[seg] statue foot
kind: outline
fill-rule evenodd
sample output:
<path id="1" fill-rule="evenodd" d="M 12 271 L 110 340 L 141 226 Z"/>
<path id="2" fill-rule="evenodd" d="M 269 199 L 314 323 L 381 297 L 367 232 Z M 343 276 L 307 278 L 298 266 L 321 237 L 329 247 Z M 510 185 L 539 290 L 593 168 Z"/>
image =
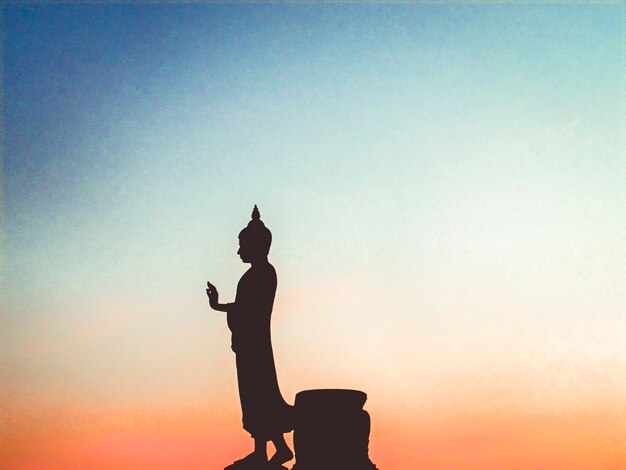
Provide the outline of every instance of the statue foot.
<path id="1" fill-rule="evenodd" d="M 277 451 L 268 462 L 273 466 L 281 467 L 283 463 L 290 461 L 294 457 L 293 452 L 288 448 Z"/>
<path id="2" fill-rule="evenodd" d="M 252 470 L 263 469 L 267 467 L 268 461 L 263 457 L 253 452 L 247 456 L 242 459 L 236 461 L 232 464 L 224 468 L 224 470 Z"/>

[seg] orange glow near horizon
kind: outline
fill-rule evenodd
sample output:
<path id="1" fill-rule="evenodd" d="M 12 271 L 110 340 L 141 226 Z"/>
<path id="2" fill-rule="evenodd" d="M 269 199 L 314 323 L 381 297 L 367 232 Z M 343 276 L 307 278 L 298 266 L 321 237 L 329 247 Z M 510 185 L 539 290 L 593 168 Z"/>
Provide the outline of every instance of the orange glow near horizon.
<path id="1" fill-rule="evenodd" d="M 288 299 L 277 303 L 276 350 L 283 392 L 290 403 L 298 390 L 335 385 L 341 388 L 359 388 L 369 393 L 365 408 L 372 417 L 370 456 L 382 470 L 483 470 L 487 468 L 514 470 L 621 470 L 626 467 L 626 422 L 626 407 L 619 392 L 624 390 L 622 364 L 617 357 L 625 324 L 618 317 L 592 322 L 570 322 L 566 328 L 554 328 L 543 337 L 516 332 L 515 341 L 500 328 L 497 342 L 486 327 L 478 334 L 468 330 L 448 333 L 446 341 L 424 334 L 421 342 L 393 343 L 381 343 L 378 351 L 340 348 L 325 347 L 328 357 L 316 362 L 312 353 L 321 347 L 324 332 L 308 329 L 309 342 L 297 349 L 298 323 L 283 312 L 297 307 L 302 322 L 317 314 L 311 306 L 313 300 L 294 306 Z M 170 354 L 168 368 L 144 372 L 143 380 L 153 385 L 168 384 L 170 389 L 143 388 L 147 395 L 143 404 L 111 387 L 111 402 L 104 402 L 104 392 L 89 384 L 99 394 L 80 397 L 44 380 L 28 394 L 10 394 L 4 402 L 0 454 L 0 467 L 10 469 L 172 469 L 221 468 L 251 450 L 252 442 L 241 428 L 232 354 L 228 349 L 228 333 L 216 327 L 224 318 L 203 317 L 214 337 L 211 353 L 220 355 L 209 362 L 191 339 L 205 340 L 192 334 L 177 357 Z M 97 325 L 104 338 L 114 339 L 113 329 L 135 328 L 148 323 L 146 311 L 123 311 L 129 321 L 120 327 L 120 312 L 108 316 Z M 342 284 L 342 296 L 336 296 L 335 308 L 349 310 L 346 296 L 361 299 L 373 287 L 364 282 L 359 288 Z M 30 360 L 67 353 L 61 348 L 43 349 L 29 342 Z M 135 386 L 130 375 L 117 372 L 112 378 L 129 389 Z M 193 374 L 193 386 L 172 388 L 182 383 L 181 367 Z M 597 364 L 614 363 L 614 373 L 598 373 Z M 315 293 L 301 289 L 296 297 L 306 299 Z M 73 347 L 58 333 L 58 346 Z M 76 341 L 94 341 L 71 332 Z M 55 331 L 53 321 L 43 325 L 47 331 Z M 360 356 L 360 368 L 348 369 Z M 91 322 L 75 326 L 90 331 Z M 149 343 L 143 349 L 156 351 L 156 345 Z M 490 348 L 480 349 L 486 337 Z M 337 321 L 330 313 L 325 322 Z M 358 335 L 366 338 L 366 326 Z M 10 390 L 10 383 L 4 382 L 3 389 Z M 317 369 L 302 366 L 317 363 Z M 386 332 L 378 330 L 383 342 Z"/>
<path id="2" fill-rule="evenodd" d="M 370 445 L 370 456 L 380 469 L 458 469 L 477 470 L 489 468 L 514 470 L 539 469 L 587 470 L 591 469 L 620 470 L 626 467 L 626 451 L 624 439 L 626 427 L 620 414 L 601 412 L 519 413 L 515 414 L 466 412 L 453 414 L 414 411 L 403 414 L 398 410 L 375 409 L 365 406 L 373 417 Z M 221 468 L 250 450 L 251 441 L 241 429 L 235 409 L 230 413 L 210 413 L 194 408 L 175 413 L 171 410 L 160 412 L 139 409 L 102 411 L 98 413 L 61 410 L 37 413 L 25 411 L 13 413 L 6 422 L 1 461 L 4 469 L 65 469 L 69 468 L 116 469 L 146 468 L 157 469 L 192 469 Z"/>

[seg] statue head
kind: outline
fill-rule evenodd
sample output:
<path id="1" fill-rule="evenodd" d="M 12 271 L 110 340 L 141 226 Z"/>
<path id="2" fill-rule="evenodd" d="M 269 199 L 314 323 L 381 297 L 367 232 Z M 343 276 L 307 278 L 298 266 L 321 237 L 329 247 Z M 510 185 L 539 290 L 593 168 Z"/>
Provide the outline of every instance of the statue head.
<path id="1" fill-rule="evenodd" d="M 272 237 L 270 230 L 266 228 L 264 224 L 260 219 L 260 212 L 255 204 L 252 214 L 250 222 L 239 234 L 239 248 L 238 252 L 243 262 L 247 263 L 267 257 L 271 245 Z"/>

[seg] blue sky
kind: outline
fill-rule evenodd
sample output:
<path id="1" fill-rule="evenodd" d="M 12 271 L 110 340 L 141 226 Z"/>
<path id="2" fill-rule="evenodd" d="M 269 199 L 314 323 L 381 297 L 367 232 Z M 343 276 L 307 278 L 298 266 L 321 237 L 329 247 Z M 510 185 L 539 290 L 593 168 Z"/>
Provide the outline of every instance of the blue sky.
<path id="1" fill-rule="evenodd" d="M 85 365 L 109 350 L 112 370 L 126 370 L 125 380 L 132 381 L 133 370 L 123 362 L 133 356 L 135 367 L 156 370 L 144 351 L 159 350 L 154 338 L 167 339 L 171 352 L 171 377 L 188 355 L 205 347 L 204 280 L 209 279 L 230 299 L 243 268 L 236 256 L 236 237 L 256 203 L 275 238 L 272 256 L 280 274 L 279 302 L 298 306 L 282 327 L 282 349 L 308 344 L 290 366 L 295 371 L 322 346 L 357 361 L 365 338 L 392 356 L 399 346 L 422 356 L 418 340 L 449 333 L 451 342 L 462 344 L 457 328 L 486 344 L 526 328 L 527 337 L 576 319 L 612 321 L 623 308 L 625 209 L 623 11 L 619 4 L 262 4 L 11 4 L 3 6 L 4 238 L 4 314 L 13 370 L 20 374 L 10 385 L 17 395 L 35 384 L 55 380 L 41 372 L 52 361 L 77 383 L 76 390 L 100 390 L 108 380 Z M 32 342 L 66 345 L 99 323 L 107 301 L 129 315 L 127 328 L 117 312 L 110 344 L 67 347 L 51 359 L 31 353 Z M 329 325 L 362 324 L 349 344 L 316 329 L 317 316 Z M 292 376 L 290 387 L 335 373 L 329 361 L 313 377 Z M 212 342 L 226 341 L 225 324 L 211 323 Z M 206 354 L 217 365 L 229 351 L 216 347 Z M 454 353 L 439 366 L 454 376 Z M 384 368 L 385 356 L 369 355 L 373 367 Z M 156 312 L 153 325 L 141 327 L 145 312 Z M 368 384 L 370 369 L 352 379 Z M 141 397 L 141 381 L 127 388 Z M 59 398 L 69 392 L 57 383 Z M 398 388 L 406 383 L 398 371 Z"/>

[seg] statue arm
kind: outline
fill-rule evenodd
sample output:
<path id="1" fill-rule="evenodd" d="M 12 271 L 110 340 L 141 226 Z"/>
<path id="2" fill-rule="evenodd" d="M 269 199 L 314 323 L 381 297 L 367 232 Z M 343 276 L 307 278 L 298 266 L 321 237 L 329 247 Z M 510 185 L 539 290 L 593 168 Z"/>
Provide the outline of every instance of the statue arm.
<path id="1" fill-rule="evenodd" d="M 233 303 L 219 304 L 210 305 L 213 310 L 227 312 L 233 308 L 235 304 L 234 301 Z"/>
<path id="2" fill-rule="evenodd" d="M 218 311 L 228 312 L 230 310 L 234 307 L 235 303 L 229 303 L 223 304 L 218 302 L 219 296 L 217 289 L 209 282 L 207 282 L 206 292 L 209 299 L 209 304 L 212 309 Z"/>

